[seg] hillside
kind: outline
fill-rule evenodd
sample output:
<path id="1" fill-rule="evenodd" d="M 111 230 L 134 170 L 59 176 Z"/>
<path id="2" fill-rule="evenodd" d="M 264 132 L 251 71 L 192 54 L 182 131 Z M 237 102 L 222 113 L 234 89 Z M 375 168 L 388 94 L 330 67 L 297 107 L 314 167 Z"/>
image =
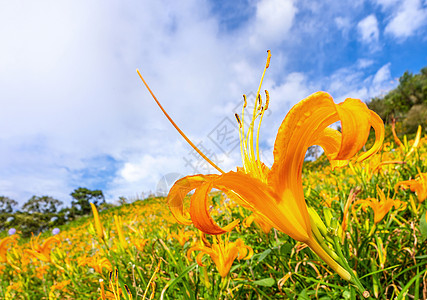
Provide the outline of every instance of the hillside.
<path id="1" fill-rule="evenodd" d="M 393 118 L 402 123 L 403 133 L 408 134 L 417 132 L 416 131 L 419 124 L 426 128 L 427 122 L 427 67 L 424 67 L 419 74 L 414 74 L 406 72 L 400 77 L 398 86 L 384 96 L 371 99 L 368 104 L 368 107 L 378 113 L 386 124 L 391 124 Z"/>

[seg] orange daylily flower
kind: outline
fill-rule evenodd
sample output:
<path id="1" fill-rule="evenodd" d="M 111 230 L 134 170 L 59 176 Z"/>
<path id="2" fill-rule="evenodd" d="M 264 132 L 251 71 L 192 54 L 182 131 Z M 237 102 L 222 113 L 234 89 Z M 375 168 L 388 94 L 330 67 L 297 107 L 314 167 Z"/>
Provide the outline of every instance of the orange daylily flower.
<path id="1" fill-rule="evenodd" d="M 90 203 L 94 217 L 95 227 L 96 233 L 98 237 L 102 240 L 104 239 L 104 232 L 102 224 L 100 220 L 99 214 L 97 209 L 95 205 L 91 202 Z"/>
<path id="2" fill-rule="evenodd" d="M 120 216 L 114 215 L 114 219 L 117 232 L 119 238 L 119 242 L 121 247 L 126 250 L 128 248 L 128 244 L 124 236 L 122 228 L 123 226 L 122 222 L 122 218 Z"/>
<path id="3" fill-rule="evenodd" d="M 57 292 L 60 291 L 66 292 L 68 291 L 66 287 L 71 284 L 71 280 L 66 280 L 64 281 L 55 283 L 50 287 L 49 298 L 50 299 L 57 299 L 58 297 Z"/>
<path id="4" fill-rule="evenodd" d="M 427 197 L 427 173 L 419 173 L 419 175 L 417 175 L 416 179 L 411 180 L 403 181 L 400 182 L 395 185 L 395 190 L 397 190 L 400 186 L 404 189 L 410 188 L 411 192 L 416 192 L 418 199 L 419 202 L 423 202 Z"/>
<path id="5" fill-rule="evenodd" d="M 92 268 L 93 268 L 96 273 L 102 274 L 105 267 L 108 271 L 112 271 L 112 266 L 109 260 L 105 257 L 103 257 L 97 253 L 93 256 L 80 258 L 78 259 L 79 263 L 78 264 L 79 266 L 83 266 L 87 265 Z"/>
<path id="6" fill-rule="evenodd" d="M 234 242 L 229 242 L 227 238 L 224 242 L 219 235 L 218 237 L 214 237 L 214 243 L 209 246 L 203 245 L 194 246 L 189 249 L 187 253 L 188 260 L 191 260 L 191 253 L 195 251 L 202 251 L 197 255 L 196 260 L 199 265 L 203 267 L 202 259 L 205 254 L 209 255 L 214 262 L 221 277 L 225 278 L 228 274 L 235 259 L 250 259 L 253 255 L 253 249 L 250 247 L 244 244 L 243 240 L 238 239 Z"/>
<path id="7" fill-rule="evenodd" d="M 8 245 L 12 243 L 16 243 L 16 239 L 17 237 L 16 235 L 12 235 L 0 240 L 0 262 L 7 262 L 7 255 Z"/>
<path id="8" fill-rule="evenodd" d="M 385 196 L 384 192 L 381 189 L 377 188 L 379 199 L 375 198 L 371 198 L 363 199 L 355 201 L 353 207 L 360 204 L 362 209 L 366 212 L 366 207 L 371 207 L 374 213 L 374 223 L 376 224 L 380 222 L 390 210 L 394 206 L 395 209 L 402 209 L 402 210 L 406 208 L 406 203 L 399 200 L 392 199 Z"/>
<path id="9" fill-rule="evenodd" d="M 185 246 L 184 245 L 190 238 L 191 237 L 195 236 L 197 234 L 193 231 L 189 230 L 190 231 L 185 231 L 182 229 L 181 229 L 177 232 L 179 233 L 170 233 L 169 236 L 178 240 L 178 241 L 181 246 Z"/>
<path id="10" fill-rule="evenodd" d="M 265 234 L 267 234 L 271 231 L 272 227 L 272 225 L 266 220 L 264 220 L 262 216 L 257 214 L 258 213 L 254 213 L 247 217 L 246 217 L 243 223 L 245 227 L 250 227 L 250 225 L 254 222 L 262 229 Z"/>
<path id="11" fill-rule="evenodd" d="M 54 236 L 47 238 L 40 246 L 38 240 L 39 240 L 40 234 L 36 238 L 32 237 L 30 244 L 31 244 L 31 249 L 25 249 L 25 252 L 45 262 L 50 262 L 51 260 L 50 255 L 53 243 L 58 243 L 61 241 L 55 236 Z"/>
<path id="12" fill-rule="evenodd" d="M 371 149 L 358 157 L 357 161 L 361 161 L 376 153 L 380 148 L 384 139 L 384 126 L 381 118 L 360 100 L 349 98 L 339 104 L 335 104 L 331 96 L 324 92 L 314 93 L 294 106 L 289 112 L 279 128 L 274 147 L 274 163 L 270 168 L 261 162 L 259 151 L 259 130 L 263 116 L 269 105 L 269 95 L 266 90 L 266 100 L 264 104 L 260 92 L 262 81 L 270 60 L 270 51 L 258 90 L 249 128 L 245 133 L 244 111 L 246 104 L 246 96 L 241 116 L 235 114 L 239 125 L 240 142 L 243 166 L 235 171 L 225 172 L 207 158 L 184 134 L 165 111 L 139 72 L 140 77 L 158 105 L 172 124 L 202 157 L 222 174 L 200 175 L 186 176 L 177 181 L 171 189 L 168 196 L 169 206 L 177 221 L 183 224 L 192 224 L 205 233 L 219 235 L 231 230 L 237 225 L 238 219 L 224 227 L 220 227 L 209 214 L 209 192 L 213 189 L 220 190 L 243 206 L 260 215 L 274 227 L 295 239 L 305 243 L 343 278 L 349 281 L 352 275 L 327 253 L 313 234 L 311 222 L 304 196 L 302 181 L 302 167 L 306 151 L 312 145 L 318 145 L 323 148 L 333 167 L 342 167 L 357 154 L 367 141 L 371 126 L 375 129 L 375 142 Z M 184 197 L 193 190 L 195 191 L 190 200 L 189 212 L 184 210 Z M 341 120 L 341 132 L 327 126 Z M 256 119 L 260 119 L 257 125 L 256 142 L 254 136 Z"/>
<path id="13" fill-rule="evenodd" d="M 109 287 L 112 291 L 105 290 L 104 284 L 103 280 L 100 280 L 100 283 L 101 287 L 100 292 L 101 296 L 97 299 L 102 300 L 106 300 L 111 299 L 118 300 L 122 299 L 122 295 L 124 294 L 123 290 L 119 284 L 118 271 L 116 268 L 113 273 L 113 271 L 109 271 Z M 129 288 L 125 283 L 124 285 L 125 291 L 127 295 L 127 298 L 123 297 L 124 299 L 128 299 L 132 300 L 133 298 L 132 294 Z"/>
<path id="14" fill-rule="evenodd" d="M 409 146 L 406 139 L 406 135 L 404 138 L 404 143 L 401 142 L 397 135 L 395 129 L 395 125 L 396 121 L 393 117 L 392 122 L 392 132 L 394 139 L 396 143 L 402 150 L 402 151 L 406 151 L 406 153 L 405 157 L 409 157 L 415 150 L 418 146 L 421 138 L 422 127 L 419 124 L 417 131 L 415 139 L 413 144 L 409 149 Z"/>

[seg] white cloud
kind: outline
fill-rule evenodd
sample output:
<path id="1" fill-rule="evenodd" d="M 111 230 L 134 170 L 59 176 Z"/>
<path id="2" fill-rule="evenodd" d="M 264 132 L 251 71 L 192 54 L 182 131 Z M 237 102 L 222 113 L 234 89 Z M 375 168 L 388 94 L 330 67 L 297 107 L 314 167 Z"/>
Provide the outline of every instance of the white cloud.
<path id="1" fill-rule="evenodd" d="M 367 68 L 368 67 L 372 65 L 373 63 L 374 65 L 374 60 L 370 59 L 367 59 L 361 58 L 357 60 L 357 67 L 361 69 Z"/>
<path id="2" fill-rule="evenodd" d="M 403 0 L 399 5 L 393 7 L 392 17 L 385 28 L 385 32 L 394 36 L 398 38 L 403 39 L 415 34 L 418 29 L 426 25 L 427 25 L 427 7 L 423 6 L 421 0 Z"/>
<path id="3" fill-rule="evenodd" d="M 327 81 L 328 83 L 326 89 L 334 97 L 337 102 L 341 102 L 347 98 L 357 98 L 363 101 L 367 101 L 374 97 L 383 95 L 396 86 L 396 82 L 392 81 L 390 69 L 391 64 L 389 63 L 382 66 L 372 75 L 366 74 L 359 69 L 358 62 L 353 66 L 343 68 L 335 72 Z"/>
<path id="4" fill-rule="evenodd" d="M 357 24 L 358 34 L 359 32 L 360 39 L 363 43 L 368 44 L 371 49 L 373 50 L 377 48 L 378 47 L 379 35 L 378 21 L 375 15 L 372 14 L 366 17 Z"/>
<path id="5" fill-rule="evenodd" d="M 278 44 L 287 38 L 290 30 L 293 24 L 297 9 L 292 0 L 262 0 L 257 3 L 255 20 L 252 22 L 253 26 L 251 29 L 250 44 L 254 47 L 262 45 L 274 45 Z"/>
<path id="6" fill-rule="evenodd" d="M 400 2 L 402 0 L 376 0 L 375 2 L 380 5 L 385 9 L 387 9 L 394 6 Z"/>
<path id="7" fill-rule="evenodd" d="M 22 203 L 34 194 L 48 194 L 68 202 L 70 192 L 78 186 L 95 187 L 100 181 L 109 200 L 155 190 L 163 175 L 171 173 L 191 174 L 195 171 L 183 160 L 191 150 L 164 117 L 136 75 L 135 68 L 139 68 L 163 105 L 180 127 L 196 144 L 201 141 L 218 156 L 220 167 L 227 171 L 240 164 L 239 150 L 227 155 L 208 143 L 207 135 L 226 116 L 233 118 L 233 108 L 242 101 L 242 94 L 256 91 L 265 61 L 267 48 L 273 48 L 273 58 L 262 88 L 271 91 L 270 114 L 264 118 L 261 140 L 266 157 L 271 159 L 271 148 L 278 127 L 292 105 L 321 88 L 336 96 L 367 97 L 373 93 L 373 80 L 380 91 L 387 81 L 387 67 L 371 76 L 367 73 L 376 64 L 368 56 L 349 67 L 343 67 L 339 59 L 332 68 L 340 68 L 327 77 L 317 74 L 315 69 L 303 73 L 312 62 L 301 61 L 300 54 L 314 53 L 313 60 L 320 66 L 335 55 L 333 46 L 341 41 L 324 28 L 339 28 L 343 33 L 351 31 L 352 17 L 342 14 L 344 5 L 338 5 L 325 15 L 325 3 L 316 7 L 308 3 L 286 0 L 262 0 L 255 4 L 253 14 L 232 31 L 220 30 L 219 17 L 210 13 L 210 1 L 188 0 L 179 2 L 161 1 L 129 1 L 124 5 L 98 1 L 87 3 L 73 1 L 25 3 L 19 0 L 0 2 L 0 70 L 0 191 Z M 378 24 L 370 27 L 369 18 L 360 24 L 360 38 L 370 45 L 379 41 Z M 351 9 L 360 9 L 360 4 L 352 4 Z"/>
<path id="8" fill-rule="evenodd" d="M 389 63 L 387 63 L 378 70 L 374 76 L 373 81 L 372 81 L 374 85 L 377 85 L 389 80 L 391 80 L 391 75 L 390 68 L 391 64 Z"/>
<path id="9" fill-rule="evenodd" d="M 352 26 L 350 18 L 346 17 L 343 17 L 339 16 L 341 17 L 336 17 L 334 20 L 335 24 L 339 30 L 343 33 L 344 36 L 347 36 Z"/>
<path id="10" fill-rule="evenodd" d="M 208 133 L 218 116 L 209 112 L 210 108 L 226 100 L 227 86 L 230 81 L 225 75 L 227 63 L 232 58 L 225 52 L 230 43 L 227 37 L 218 37 L 216 21 L 210 17 L 198 0 L 173 5 L 151 1 L 135 2 L 127 6 L 85 4 L 72 1 L 50 4 L 22 5 L 17 1 L 0 3 L 0 36 L 5 46 L 0 48 L 0 98 L 3 106 L 0 112 L 0 179 L 2 192 L 12 195 L 21 203 L 28 198 L 28 190 L 56 195 L 68 195 L 74 184 L 89 185 L 89 179 L 83 180 L 84 169 L 102 168 L 93 164 L 93 159 L 100 155 L 108 155 L 117 161 L 116 171 L 123 186 L 135 188 L 137 192 L 151 189 L 157 179 L 138 181 L 139 185 L 125 184 L 126 178 L 120 176 L 121 165 L 138 165 L 136 157 L 179 157 L 180 169 L 184 163 L 180 157 L 188 151 L 182 147 L 175 151 L 169 146 L 180 138 L 158 109 L 138 78 L 134 68 L 139 67 L 164 106 L 182 128 L 198 140 Z M 161 173 L 174 172 L 179 166 L 172 164 L 164 164 Z M 147 166 L 158 171 L 158 163 Z M 120 196 L 112 191 L 105 191 L 113 197 Z M 39 171 L 28 173 L 25 168 Z M 57 173 L 56 169 L 66 171 Z"/>

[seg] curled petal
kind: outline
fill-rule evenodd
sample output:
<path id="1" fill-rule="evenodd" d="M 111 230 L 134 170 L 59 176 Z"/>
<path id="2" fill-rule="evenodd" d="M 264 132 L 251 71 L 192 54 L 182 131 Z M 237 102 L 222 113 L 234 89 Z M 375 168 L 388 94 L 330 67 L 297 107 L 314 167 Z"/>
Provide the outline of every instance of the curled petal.
<path id="1" fill-rule="evenodd" d="M 239 219 L 234 221 L 228 225 L 222 228 L 215 223 L 209 212 L 209 203 L 210 199 L 209 194 L 213 187 L 213 182 L 204 182 L 201 186 L 197 188 L 195 192 L 191 198 L 190 213 L 193 224 L 200 230 L 206 233 L 215 235 L 222 234 L 231 230 L 239 223 Z"/>
<path id="2" fill-rule="evenodd" d="M 204 266 L 202 262 L 203 256 L 206 254 L 203 252 L 201 252 L 197 255 L 196 260 L 197 264 L 202 267 L 205 267 L 205 264 Z"/>
<path id="3" fill-rule="evenodd" d="M 385 134 L 384 124 L 382 120 L 375 112 L 371 111 L 370 112 L 371 117 L 370 119 L 370 123 L 373 128 L 374 128 L 375 132 L 375 142 L 373 146 L 366 152 L 360 156 L 357 160 L 359 162 L 364 160 L 368 158 L 379 151 L 381 147 L 384 140 Z"/>
<path id="4" fill-rule="evenodd" d="M 187 176 L 176 181 L 170 190 L 169 194 L 167 199 L 169 207 L 172 213 L 178 222 L 182 224 L 189 225 L 193 222 L 190 220 L 188 213 L 184 211 L 184 200 L 187 194 L 193 190 L 197 188 L 214 175 L 195 175 L 193 176 Z"/>
<path id="5" fill-rule="evenodd" d="M 366 142 L 368 138 L 371 125 L 370 124 L 370 111 L 364 103 L 357 99 L 348 98 L 344 102 L 337 105 L 336 106 L 338 117 L 341 121 L 342 133 L 342 140 L 340 150 L 336 158 L 337 159 L 348 159 L 354 156 L 363 146 Z"/>
<path id="6" fill-rule="evenodd" d="M 192 261 L 191 254 L 195 251 L 200 251 L 196 257 L 196 261 L 200 266 L 204 267 L 203 263 L 202 262 L 203 256 L 206 254 L 210 255 L 214 253 L 212 251 L 210 248 L 202 246 L 193 246 L 195 247 L 191 247 L 187 252 L 187 258 L 191 261 Z"/>
<path id="7" fill-rule="evenodd" d="M 376 131 L 376 141 L 373 147 L 359 158 L 359 160 L 365 159 L 378 151 L 382 143 L 384 135 L 384 129 L 382 121 L 374 112 L 370 111 L 364 103 L 359 100 L 348 98 L 342 103 L 336 105 L 330 95 L 324 92 L 317 92 L 298 103 L 291 109 L 279 128 L 274 147 L 274 163 L 269 174 L 268 181 L 280 195 L 288 188 L 299 186 L 300 191 L 297 193 L 302 193 L 301 171 L 304 158 L 307 148 L 317 142 L 326 147 L 330 159 L 339 161 L 351 159 L 363 146 L 367 141 L 371 125 Z M 342 134 L 340 140 L 338 134 L 332 133 L 332 129 L 324 129 L 336 121 L 341 121 Z M 297 203 L 302 208 L 305 203 Z"/>
<path id="8" fill-rule="evenodd" d="M 339 167 L 343 167 L 348 164 L 348 160 L 339 160 L 335 159 L 337 156 L 341 144 L 342 136 L 340 132 L 332 128 L 326 127 L 316 138 L 311 144 L 317 145 L 323 148 L 324 152 L 331 164 L 332 169 Z"/>

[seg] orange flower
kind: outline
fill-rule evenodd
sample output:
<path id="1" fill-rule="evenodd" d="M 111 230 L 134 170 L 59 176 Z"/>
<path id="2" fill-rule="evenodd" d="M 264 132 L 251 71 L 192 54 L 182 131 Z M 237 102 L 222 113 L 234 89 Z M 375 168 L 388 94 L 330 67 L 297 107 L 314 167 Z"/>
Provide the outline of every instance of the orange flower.
<path id="1" fill-rule="evenodd" d="M 104 233 L 103 229 L 99 216 L 99 214 L 95 205 L 91 202 L 90 204 L 93 212 L 95 225 L 96 232 L 99 238 L 102 240 L 104 239 Z"/>
<path id="2" fill-rule="evenodd" d="M 192 224 L 202 231 L 209 234 L 222 234 L 237 226 L 238 219 L 223 228 L 215 223 L 209 212 L 209 192 L 214 188 L 222 191 L 245 207 L 262 216 L 269 224 L 297 240 L 305 243 L 339 274 L 346 280 L 351 280 L 351 274 L 329 255 L 314 236 L 312 226 L 304 197 L 302 181 L 302 167 L 306 151 L 312 145 L 321 145 L 333 167 L 344 166 L 364 145 L 367 140 L 371 126 L 375 129 L 376 140 L 372 148 L 356 160 L 361 161 L 376 153 L 381 147 L 384 137 L 384 126 L 381 118 L 358 99 L 348 99 L 337 105 L 329 94 L 322 92 L 315 93 L 294 106 L 289 112 L 279 128 L 274 147 L 274 162 L 271 169 L 261 162 L 259 151 L 259 130 L 263 116 L 269 105 L 269 95 L 266 90 L 266 100 L 264 104 L 260 92 L 262 81 L 270 60 L 270 51 L 258 90 L 249 128 L 245 134 L 244 110 L 246 106 L 246 96 L 241 116 L 235 114 L 239 125 L 240 142 L 243 166 L 235 171 L 225 172 L 203 155 L 206 160 L 222 174 L 187 176 L 177 181 L 171 189 L 168 196 L 169 207 L 177 220 L 183 224 Z M 189 140 L 168 115 L 158 101 L 140 74 L 139 75 L 159 106 L 174 126 L 187 141 Z M 184 197 L 195 188 L 195 191 L 190 200 L 189 213 L 184 210 Z M 342 133 L 328 126 L 341 120 Z M 259 119 L 256 131 L 256 142 L 254 137 L 255 123 Z M 189 142 L 200 154 L 201 152 L 193 143 Z"/>
<path id="3" fill-rule="evenodd" d="M 370 198 L 354 201 L 354 208 L 358 204 L 360 204 L 362 209 L 366 212 L 366 207 L 371 207 L 374 213 L 374 222 L 375 224 L 379 223 L 390 210 L 394 205 L 395 209 L 399 209 L 397 208 L 405 209 L 407 204 L 399 200 L 396 200 L 386 197 L 383 191 L 377 187 L 377 190 L 380 200 L 374 198 Z"/>
<path id="4" fill-rule="evenodd" d="M 94 255 L 95 256 L 79 258 L 79 266 L 83 266 L 87 265 L 92 268 L 93 268 L 96 273 L 102 274 L 104 268 L 105 268 L 109 271 L 112 271 L 112 266 L 110 262 L 106 257 L 101 257 L 98 253 Z"/>
<path id="5" fill-rule="evenodd" d="M 122 249 L 126 249 L 128 248 L 128 244 L 124 236 L 122 228 L 123 227 L 122 223 L 122 219 L 120 216 L 114 215 L 114 219 L 116 228 L 119 238 L 119 242 Z"/>
<path id="6" fill-rule="evenodd" d="M 179 233 L 170 233 L 169 237 L 177 239 L 180 245 L 182 246 L 191 238 L 189 237 L 195 236 L 195 232 L 190 230 L 191 231 L 185 231 L 182 229 L 181 229 L 177 232 Z"/>
<path id="7" fill-rule="evenodd" d="M 8 245 L 12 243 L 16 243 L 16 235 L 12 235 L 0 240 L 0 262 L 7 262 L 7 255 Z"/>
<path id="8" fill-rule="evenodd" d="M 409 157 L 415 150 L 418 146 L 421 138 L 421 133 L 422 129 L 421 125 L 418 126 L 417 133 L 413 144 L 410 148 L 405 135 L 404 139 L 404 143 L 403 144 L 397 136 L 395 129 L 395 125 L 396 121 L 395 118 L 392 118 L 392 128 L 391 126 L 393 136 L 396 143 L 402 150 L 402 151 L 406 152 L 406 153 L 405 157 Z"/>
<path id="9" fill-rule="evenodd" d="M 100 280 L 101 290 L 100 288 L 101 297 L 97 299 L 105 300 L 110 299 L 122 299 L 123 290 L 119 282 L 118 270 L 116 268 L 114 271 L 110 271 L 109 276 L 109 286 L 111 290 L 112 291 L 106 291 L 104 285 L 104 283 L 102 279 Z M 126 284 L 123 284 L 124 288 L 127 295 L 128 296 L 123 298 L 128 299 L 132 300 L 133 298 L 132 294 L 129 288 Z"/>
<path id="10" fill-rule="evenodd" d="M 258 213 L 254 213 L 244 219 L 243 225 L 249 228 L 253 221 L 254 222 L 262 229 L 265 234 L 267 234 L 271 231 L 272 227 L 270 223 L 268 221 L 264 220 L 262 216 L 257 214 Z"/>
<path id="11" fill-rule="evenodd" d="M 50 255 L 53 243 L 59 243 L 59 239 L 55 236 L 54 236 L 47 238 L 40 246 L 38 240 L 40 236 L 40 233 L 34 240 L 34 235 L 32 238 L 30 242 L 31 246 L 32 249 L 26 249 L 25 252 L 45 262 L 50 262 L 51 260 Z"/>
<path id="12" fill-rule="evenodd" d="M 195 251 L 202 251 L 197 255 L 196 260 L 199 265 L 203 267 L 202 259 L 205 254 L 209 255 L 214 262 L 221 277 L 225 278 L 228 274 L 235 259 L 250 259 L 253 254 L 252 248 L 244 244 L 244 242 L 240 239 L 238 239 L 234 242 L 229 242 L 228 239 L 224 241 L 219 236 L 214 238 L 214 243 L 209 246 L 204 245 L 194 246 L 189 249 L 187 253 L 188 260 L 191 260 L 191 253 Z"/>
<path id="13" fill-rule="evenodd" d="M 59 291 L 67 292 L 67 286 L 70 285 L 71 281 L 71 280 L 65 280 L 65 281 L 54 283 L 50 288 L 49 299 L 54 299 L 58 297 L 58 296 L 56 292 Z"/>
<path id="14" fill-rule="evenodd" d="M 411 180 L 403 181 L 400 182 L 395 185 L 395 190 L 397 190 L 401 185 L 403 189 L 411 188 L 409 189 L 413 192 L 416 192 L 419 202 L 423 202 L 427 197 L 427 173 L 419 173 L 419 175 L 417 175 L 416 179 Z"/>

